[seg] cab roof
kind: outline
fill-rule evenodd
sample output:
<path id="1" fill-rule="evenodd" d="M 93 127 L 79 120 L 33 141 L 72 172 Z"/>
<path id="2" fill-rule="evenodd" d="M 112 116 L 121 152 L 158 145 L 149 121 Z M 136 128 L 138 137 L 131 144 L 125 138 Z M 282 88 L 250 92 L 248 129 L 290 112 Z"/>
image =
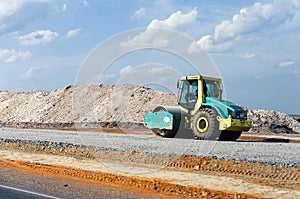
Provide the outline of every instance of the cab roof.
<path id="1" fill-rule="evenodd" d="M 179 79 L 182 80 L 202 80 L 200 79 L 207 80 L 217 81 L 221 82 L 221 79 L 219 78 L 210 77 L 198 75 L 199 76 L 184 76 Z"/>

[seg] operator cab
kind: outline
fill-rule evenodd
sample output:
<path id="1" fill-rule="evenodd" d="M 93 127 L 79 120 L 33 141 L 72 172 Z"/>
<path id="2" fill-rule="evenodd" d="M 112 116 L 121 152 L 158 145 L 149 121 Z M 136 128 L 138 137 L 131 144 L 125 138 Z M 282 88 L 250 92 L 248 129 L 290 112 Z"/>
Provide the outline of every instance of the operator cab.
<path id="1" fill-rule="evenodd" d="M 203 82 L 203 86 L 204 92 L 205 97 L 210 97 L 219 98 L 220 101 L 221 99 L 221 91 L 220 86 L 217 81 L 211 80 L 205 80 L 204 78 Z"/>
<path id="2" fill-rule="evenodd" d="M 179 96 L 178 104 L 185 108 L 189 109 L 193 109 L 195 107 L 198 97 L 198 80 L 180 80 L 179 83 L 179 89 L 178 98 Z"/>
<path id="3" fill-rule="evenodd" d="M 221 100 L 222 91 L 221 86 L 221 81 L 220 79 L 201 77 L 203 76 L 187 76 L 179 80 L 177 85 L 179 89 L 178 98 L 179 96 L 178 103 L 178 104 L 187 109 L 194 109 L 197 103 L 201 104 L 206 102 L 206 97 L 217 98 Z"/>

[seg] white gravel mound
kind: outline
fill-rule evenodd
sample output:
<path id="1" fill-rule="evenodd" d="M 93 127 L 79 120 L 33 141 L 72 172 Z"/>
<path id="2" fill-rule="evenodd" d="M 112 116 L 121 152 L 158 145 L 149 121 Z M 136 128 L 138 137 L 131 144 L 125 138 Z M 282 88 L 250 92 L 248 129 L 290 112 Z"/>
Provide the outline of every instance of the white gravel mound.
<path id="1" fill-rule="evenodd" d="M 254 133 L 264 132 L 268 132 L 285 134 L 289 134 L 300 133 L 300 123 L 288 115 L 284 113 L 275 111 L 273 110 L 254 110 L 248 109 L 248 118 L 253 121 L 253 126 L 250 132 L 256 132 Z"/>

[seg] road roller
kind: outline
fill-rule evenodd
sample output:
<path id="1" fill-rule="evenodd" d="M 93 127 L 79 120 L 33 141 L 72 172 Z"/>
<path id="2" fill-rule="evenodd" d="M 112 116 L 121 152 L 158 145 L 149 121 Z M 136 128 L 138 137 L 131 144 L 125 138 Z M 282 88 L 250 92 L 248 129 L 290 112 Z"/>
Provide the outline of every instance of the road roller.
<path id="1" fill-rule="evenodd" d="M 231 141 L 236 141 L 240 136 L 243 131 L 248 131 L 252 126 L 252 121 L 247 119 L 247 110 L 230 101 L 222 99 L 222 82 L 220 78 L 200 76 L 184 76 L 178 80 L 177 84 L 178 92 L 178 106 L 165 106 L 161 105 L 154 108 L 152 112 L 145 115 L 144 118 L 144 125 L 152 130 L 158 136 L 170 138 L 174 138 L 179 131 L 188 132 L 192 132 L 195 139 Z"/>

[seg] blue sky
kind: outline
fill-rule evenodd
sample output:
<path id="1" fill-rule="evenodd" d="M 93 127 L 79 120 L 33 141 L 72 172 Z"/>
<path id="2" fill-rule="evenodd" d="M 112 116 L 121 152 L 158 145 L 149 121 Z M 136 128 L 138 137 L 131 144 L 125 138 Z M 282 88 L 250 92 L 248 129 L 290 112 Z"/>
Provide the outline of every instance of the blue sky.
<path id="1" fill-rule="evenodd" d="M 43 90 L 54 90 L 75 83 L 77 74 L 90 52 L 100 43 L 117 34 L 137 28 L 160 28 L 172 30 L 182 33 L 193 39 L 195 43 L 207 52 L 219 70 L 223 79 L 227 98 L 239 104 L 252 108 L 271 109 L 289 113 L 300 114 L 300 86 L 300 0 L 263 0 L 259 1 L 245 0 L 219 0 L 207 1 L 203 0 L 193 1 L 181 0 L 177 1 L 161 0 L 118 0 L 112 1 L 98 0 L 0 0 L 0 90 L 18 91 Z M 133 58 L 129 57 L 114 64 L 119 63 L 118 70 L 112 70 L 109 77 L 114 77 L 113 73 L 122 74 L 136 64 L 132 59 L 141 58 L 138 63 L 147 65 L 147 59 L 143 59 L 140 54 Z M 153 68 L 152 72 L 161 72 Z"/>

